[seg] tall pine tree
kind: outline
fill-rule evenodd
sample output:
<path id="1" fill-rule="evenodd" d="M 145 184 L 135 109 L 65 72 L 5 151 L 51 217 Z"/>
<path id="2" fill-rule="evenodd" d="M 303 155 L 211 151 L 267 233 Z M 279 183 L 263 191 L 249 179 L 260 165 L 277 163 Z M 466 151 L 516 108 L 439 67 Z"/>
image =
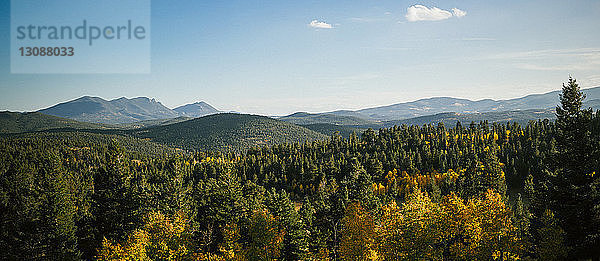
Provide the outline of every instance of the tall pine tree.
<path id="1" fill-rule="evenodd" d="M 556 175 L 552 180 L 550 205 L 556 213 L 566 233 L 566 242 L 570 245 L 570 258 L 588 258 L 598 256 L 600 249 L 597 230 L 593 227 L 593 189 L 591 185 L 594 179 L 594 149 L 591 137 L 591 123 L 593 114 L 591 109 L 582 109 L 585 96 L 574 78 L 570 78 L 568 84 L 564 85 L 560 97 L 561 104 L 556 109 L 557 144 L 556 163 Z"/>

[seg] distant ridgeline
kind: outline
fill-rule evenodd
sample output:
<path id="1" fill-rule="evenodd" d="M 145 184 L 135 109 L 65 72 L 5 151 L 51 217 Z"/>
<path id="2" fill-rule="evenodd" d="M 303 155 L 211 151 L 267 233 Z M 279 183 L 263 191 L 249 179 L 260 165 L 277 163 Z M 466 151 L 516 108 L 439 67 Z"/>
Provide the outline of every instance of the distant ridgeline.
<path id="1" fill-rule="evenodd" d="M 510 121 L 525 124 L 532 120 L 548 118 L 553 118 L 552 112 L 558 101 L 558 91 L 542 94 L 537 94 L 509 100 L 493 100 L 489 99 L 476 101 L 446 97 L 438 97 L 391 105 L 352 111 L 337 111 L 314 114 L 299 112 L 278 119 L 300 125 L 327 124 L 343 126 L 354 126 L 360 129 L 371 127 L 389 127 L 399 123 L 407 125 L 443 122 L 453 124 L 458 120 L 462 122 L 478 121 L 503 122 Z M 161 120 L 196 118 L 222 112 L 204 102 L 199 102 L 170 109 L 153 99 L 141 97 L 131 99 L 123 98 L 108 101 L 98 97 L 87 96 L 60 104 L 38 111 L 45 114 L 86 122 L 113 124 L 127 124 L 136 128 L 135 122 L 145 121 L 139 127 L 151 126 L 154 121 Z M 587 97 L 585 106 L 600 109 L 600 86 L 583 90 Z"/>
<path id="2" fill-rule="evenodd" d="M 0 113 L 0 133 L 15 133 L 45 131 L 58 129 L 102 134 L 123 135 L 186 150 L 215 150 L 238 153 L 252 147 L 278 144 L 284 142 L 301 142 L 323 139 L 336 133 L 347 138 L 354 132 L 358 134 L 370 128 L 375 129 L 406 125 L 418 125 L 444 123 L 448 126 L 453 126 L 458 122 L 464 124 L 483 122 L 515 122 L 525 126 L 531 120 L 546 119 L 555 120 L 554 107 L 558 102 L 557 91 L 545 94 L 531 95 L 517 99 L 496 101 L 490 100 L 473 101 L 451 98 L 434 98 L 399 104 L 355 111 L 338 111 L 314 114 L 301 112 L 273 119 L 265 117 L 239 114 L 223 114 L 205 102 L 184 105 L 171 110 L 155 100 L 143 97 L 130 99 L 122 98 L 109 101 L 100 98 L 88 96 L 53 106 L 36 113 L 16 113 L 4 112 Z M 600 108 L 600 87 L 582 90 L 588 95 L 583 107 Z M 215 117 L 203 117 L 211 114 Z"/>
<path id="3" fill-rule="evenodd" d="M 200 102 L 192 104 L 188 104 L 171 110 L 155 100 L 144 97 L 135 98 L 131 99 L 123 98 L 107 101 L 101 98 L 85 96 L 78 99 L 55 105 L 49 108 L 40 110 L 39 112 L 50 115 L 86 122 L 114 124 L 133 123 L 133 122 L 142 121 L 166 119 L 181 117 L 186 117 L 195 118 L 221 112 L 204 102 Z"/>
<path id="4" fill-rule="evenodd" d="M 600 161 L 600 113 L 580 108 L 578 86 L 572 79 L 563 92 L 568 94 L 557 111 L 557 120 L 532 121 L 527 124 L 487 122 L 396 126 L 377 130 L 367 129 L 359 135 L 350 133 L 348 139 L 336 134 L 329 137 L 293 123 L 256 115 L 220 114 L 138 128 L 83 123 L 38 113 L 1 113 L 0 164 L 0 259 L 5 260 L 134 260 L 518 260 L 570 260 L 599 258 L 600 254 Z M 287 118 L 299 124 L 329 131 L 331 126 L 359 126 L 373 124 L 354 118 L 297 114 Z M 503 119 L 516 117 L 507 113 L 496 116 Z M 460 119 L 462 114 L 450 113 L 446 116 Z M 383 127 L 389 123 L 368 119 Z M 324 126 L 323 118 L 334 123 Z M 171 147 L 196 150 L 185 152 Z"/>

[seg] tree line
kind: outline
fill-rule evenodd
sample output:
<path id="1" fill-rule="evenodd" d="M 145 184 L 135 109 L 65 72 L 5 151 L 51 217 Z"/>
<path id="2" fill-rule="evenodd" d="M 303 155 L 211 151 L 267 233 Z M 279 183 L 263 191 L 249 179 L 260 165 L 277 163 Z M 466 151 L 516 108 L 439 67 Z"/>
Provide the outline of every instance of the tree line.
<path id="1" fill-rule="evenodd" d="M 518 259 L 541 260 L 600 258 L 600 190 L 600 113 L 582 107 L 584 96 L 574 79 L 569 79 L 562 92 L 555 122 L 544 120 L 532 122 L 525 126 L 514 123 L 500 124 L 484 122 L 447 127 L 443 125 L 405 126 L 371 130 L 345 138 L 335 134 L 328 139 L 301 144 L 289 143 L 252 149 L 240 154 L 213 152 L 186 152 L 157 149 L 146 143 L 115 139 L 111 142 L 92 134 L 82 143 L 35 135 L 0 137 L 0 259 L 15 260 L 336 260 L 514 260 Z M 131 144 L 150 147 L 132 149 Z"/>

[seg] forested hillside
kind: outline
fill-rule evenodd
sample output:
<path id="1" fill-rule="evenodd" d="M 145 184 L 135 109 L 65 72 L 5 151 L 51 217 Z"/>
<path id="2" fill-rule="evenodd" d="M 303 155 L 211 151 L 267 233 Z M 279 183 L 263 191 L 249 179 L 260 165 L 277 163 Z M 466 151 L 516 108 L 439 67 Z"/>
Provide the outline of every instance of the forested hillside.
<path id="1" fill-rule="evenodd" d="M 35 112 L 29 113 L 7 112 L 0 112 L 0 133 L 16 133 L 40 131 L 62 128 L 85 129 L 110 129 L 115 127 L 109 125 L 80 122 L 73 120 L 58 117 Z"/>
<path id="2" fill-rule="evenodd" d="M 193 119 L 189 117 L 185 117 L 181 116 L 183 117 L 164 119 L 151 120 L 139 121 L 131 123 L 120 124 L 116 125 L 117 127 L 125 129 L 135 129 L 146 128 L 156 126 L 161 126 L 168 125 L 185 121 Z"/>
<path id="3" fill-rule="evenodd" d="M 303 142 L 326 138 L 326 136 L 303 127 L 262 116 L 241 114 L 223 113 L 203 117 L 173 124 L 142 129 L 132 132 L 135 136 L 149 139 L 155 142 L 190 150 L 233 152 L 238 153 L 252 147 L 272 145 L 283 143 Z"/>
<path id="4" fill-rule="evenodd" d="M 344 116 L 324 113 L 318 114 L 314 114 L 299 112 L 290 115 L 278 118 L 280 120 L 300 125 L 305 125 L 325 123 L 329 124 L 338 125 L 373 125 L 377 123 L 371 121 L 365 120 L 361 118 L 350 116 Z"/>
<path id="5" fill-rule="evenodd" d="M 523 126 L 516 123 L 489 123 L 445 125 L 401 126 L 366 131 L 344 138 L 336 134 L 327 139 L 303 143 L 292 142 L 249 149 L 240 154 L 215 152 L 187 154 L 173 151 L 162 155 L 136 152 L 119 140 L 90 139 L 83 144 L 71 144 L 71 138 L 60 141 L 24 136 L 2 137 L 0 146 L 0 260 L 74 260 L 85 259 L 108 260 L 519 260 L 573 260 L 600 257 L 600 127 L 600 113 L 582 107 L 583 97 L 575 80 L 564 86 L 556 121 L 535 121 Z M 242 117 L 226 114 L 227 118 L 212 116 L 201 126 L 192 120 L 158 128 L 166 137 L 219 138 L 216 133 L 202 132 L 209 124 L 244 125 L 250 134 L 219 132 L 244 138 L 272 138 L 255 134 L 250 128 L 263 125 L 275 136 L 281 122 L 261 117 Z M 147 132 L 152 140 L 156 132 Z"/>
<path id="6" fill-rule="evenodd" d="M 105 132 L 101 131 L 97 133 L 91 132 L 91 130 L 82 131 L 74 129 L 58 129 L 54 130 L 41 132 L 22 133 L 0 136 L 0 141 L 5 142 L 24 142 L 43 143 L 49 146 L 65 147 L 75 150 L 83 149 L 87 150 L 91 149 L 90 144 L 115 144 L 131 153 L 143 155 L 158 156 L 170 155 L 175 152 L 183 152 L 181 149 L 173 148 L 143 139 L 132 137 L 127 135 L 115 134 L 111 134 L 112 131 Z"/>

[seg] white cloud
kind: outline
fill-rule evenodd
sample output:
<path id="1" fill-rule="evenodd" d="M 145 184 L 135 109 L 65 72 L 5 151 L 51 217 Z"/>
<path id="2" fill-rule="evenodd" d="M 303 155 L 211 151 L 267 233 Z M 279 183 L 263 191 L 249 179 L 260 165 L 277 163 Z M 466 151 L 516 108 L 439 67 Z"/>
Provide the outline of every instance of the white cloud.
<path id="1" fill-rule="evenodd" d="M 310 22 L 309 26 L 314 28 L 321 29 L 332 29 L 333 27 L 332 25 L 322 21 L 314 20 Z"/>
<path id="2" fill-rule="evenodd" d="M 468 13 L 465 11 L 461 10 L 457 8 L 452 8 L 452 12 L 455 17 L 463 17 Z"/>
<path id="3" fill-rule="evenodd" d="M 429 8 L 425 6 L 421 5 L 414 5 L 407 8 L 407 12 L 406 16 L 407 20 L 412 22 L 417 21 L 431 21 L 444 20 L 452 17 L 452 13 L 448 11 L 440 9 L 436 7 Z"/>
<path id="4" fill-rule="evenodd" d="M 436 21 L 448 19 L 454 16 L 457 17 L 463 17 L 467 14 L 465 11 L 455 8 L 452 9 L 452 12 L 435 7 L 428 8 L 428 7 L 421 5 L 414 5 L 407 8 L 406 19 L 411 22 L 422 21 Z"/>

